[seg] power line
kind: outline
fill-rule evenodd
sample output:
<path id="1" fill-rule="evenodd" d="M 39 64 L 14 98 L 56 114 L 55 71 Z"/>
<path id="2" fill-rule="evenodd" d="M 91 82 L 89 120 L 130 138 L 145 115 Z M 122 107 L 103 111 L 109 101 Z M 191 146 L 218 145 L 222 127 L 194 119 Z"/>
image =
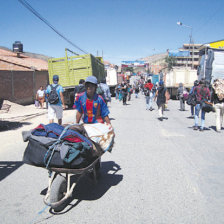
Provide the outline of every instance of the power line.
<path id="1" fill-rule="evenodd" d="M 22 5 L 30 11 L 37 17 L 42 21 L 48 26 L 61 37 L 69 43 L 74 47 L 81 51 L 82 52 L 86 54 L 89 54 L 83 50 L 67 38 L 61 33 L 52 25 L 43 17 L 26 1 L 24 0 L 18 0 Z"/>

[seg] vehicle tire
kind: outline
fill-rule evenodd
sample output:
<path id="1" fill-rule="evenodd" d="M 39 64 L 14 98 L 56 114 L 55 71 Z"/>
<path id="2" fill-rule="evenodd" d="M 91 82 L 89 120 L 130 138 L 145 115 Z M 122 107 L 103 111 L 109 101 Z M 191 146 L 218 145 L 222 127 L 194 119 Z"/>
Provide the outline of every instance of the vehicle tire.
<path id="1" fill-rule="evenodd" d="M 60 201 L 64 196 L 67 190 L 67 182 L 65 177 L 59 174 L 58 174 L 54 180 L 53 180 L 51 188 L 50 197 L 50 203 L 54 203 Z M 65 208 L 66 204 L 67 203 L 64 203 L 59 206 L 55 208 L 55 207 L 53 208 L 55 212 L 59 212 Z"/>

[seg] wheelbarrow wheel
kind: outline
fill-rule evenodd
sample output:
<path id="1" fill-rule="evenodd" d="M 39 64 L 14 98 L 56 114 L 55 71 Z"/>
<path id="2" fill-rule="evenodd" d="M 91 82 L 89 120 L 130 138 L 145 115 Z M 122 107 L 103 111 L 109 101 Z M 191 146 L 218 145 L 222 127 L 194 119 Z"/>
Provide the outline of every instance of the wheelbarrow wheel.
<path id="1" fill-rule="evenodd" d="M 50 203 L 54 203 L 59 201 L 64 197 L 67 190 L 67 182 L 65 177 L 59 174 L 58 174 L 54 180 L 53 180 L 51 188 L 50 197 Z M 65 208 L 66 204 L 67 203 L 62 203 L 62 204 L 56 207 L 51 207 L 53 208 L 55 212 L 59 212 L 63 210 Z"/>

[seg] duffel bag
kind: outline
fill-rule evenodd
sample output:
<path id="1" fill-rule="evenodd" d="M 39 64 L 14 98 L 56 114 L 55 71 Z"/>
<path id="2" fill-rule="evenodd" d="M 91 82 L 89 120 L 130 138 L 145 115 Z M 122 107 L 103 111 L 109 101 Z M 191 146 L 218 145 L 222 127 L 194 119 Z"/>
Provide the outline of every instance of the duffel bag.
<path id="1" fill-rule="evenodd" d="M 212 112 L 210 111 L 215 112 L 215 110 L 212 103 L 206 101 L 202 101 L 201 105 L 201 109 L 206 112 Z"/>
<path id="2" fill-rule="evenodd" d="M 49 161 L 48 160 L 51 155 L 51 151 L 50 150 L 48 154 L 47 152 L 48 150 L 48 146 L 43 144 L 42 143 L 31 138 L 29 138 L 29 142 L 26 148 L 24 153 L 23 158 L 24 163 L 35 166 L 40 167 L 46 167 L 45 161 Z M 58 168 L 82 168 L 86 167 L 93 162 L 95 158 L 94 157 L 90 159 L 88 158 L 84 158 L 80 153 L 71 163 L 67 163 L 62 160 L 59 151 L 54 151 L 54 152 L 49 164 L 49 168 L 53 167 Z"/>
<path id="3" fill-rule="evenodd" d="M 189 94 L 186 102 L 188 105 L 195 106 L 197 104 L 196 101 L 196 95 L 194 94 Z"/>

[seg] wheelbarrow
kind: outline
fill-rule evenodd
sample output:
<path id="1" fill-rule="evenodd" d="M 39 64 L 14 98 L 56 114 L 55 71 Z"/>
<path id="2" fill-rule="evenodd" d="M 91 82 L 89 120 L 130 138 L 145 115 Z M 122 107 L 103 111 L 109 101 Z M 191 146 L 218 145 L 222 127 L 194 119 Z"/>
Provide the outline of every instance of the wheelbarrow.
<path id="1" fill-rule="evenodd" d="M 63 210 L 66 206 L 68 202 L 72 195 L 74 189 L 79 180 L 85 175 L 90 173 L 93 177 L 94 183 L 97 183 L 97 179 L 99 170 L 101 166 L 101 157 L 103 154 L 100 156 L 96 158 L 90 165 L 85 168 L 78 169 L 58 168 L 50 168 L 50 171 L 51 175 L 49 175 L 49 181 L 47 193 L 44 199 L 44 203 L 52 208 L 55 212 L 59 212 Z M 74 176 L 75 174 L 76 178 L 77 178 L 75 182 L 71 183 L 71 177 Z"/>

